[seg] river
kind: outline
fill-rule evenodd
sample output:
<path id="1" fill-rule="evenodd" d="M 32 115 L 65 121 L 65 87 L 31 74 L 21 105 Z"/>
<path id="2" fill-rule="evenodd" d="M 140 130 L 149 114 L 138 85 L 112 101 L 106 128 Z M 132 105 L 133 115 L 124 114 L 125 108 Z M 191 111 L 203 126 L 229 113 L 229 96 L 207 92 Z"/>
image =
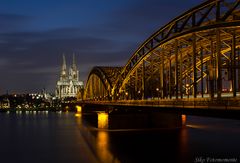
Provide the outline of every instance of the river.
<path id="1" fill-rule="evenodd" d="M 80 114 L 77 115 L 72 112 L 48 112 L 24 112 L 0 113 L 0 162 L 7 163 L 23 162 L 24 163 L 56 163 L 60 162 L 73 163 L 93 163 L 101 162 L 105 163 L 112 162 L 121 162 L 126 163 L 137 162 L 142 162 L 146 163 L 153 162 L 160 162 L 167 163 L 182 162 L 186 163 L 191 162 L 208 162 L 212 161 L 219 162 L 240 162 L 240 120 L 223 119 L 192 116 L 187 116 L 186 126 L 182 128 L 143 129 L 124 129 L 112 130 L 98 129 L 85 123 Z"/>

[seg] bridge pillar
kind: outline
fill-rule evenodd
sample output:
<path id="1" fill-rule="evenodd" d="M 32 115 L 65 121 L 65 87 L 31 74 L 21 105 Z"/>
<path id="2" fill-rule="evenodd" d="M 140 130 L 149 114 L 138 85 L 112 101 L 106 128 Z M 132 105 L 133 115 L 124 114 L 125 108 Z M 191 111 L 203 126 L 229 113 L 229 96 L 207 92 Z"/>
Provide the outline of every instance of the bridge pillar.
<path id="1" fill-rule="evenodd" d="M 147 98 L 145 96 L 145 62 L 143 59 L 142 68 L 142 99 L 143 99 Z"/>
<path id="2" fill-rule="evenodd" d="M 86 105 L 82 106 L 82 110 L 81 114 L 82 122 L 86 124 L 97 128 L 106 129 L 139 129 L 162 128 L 174 128 L 183 127 L 184 123 L 183 119 L 182 118 L 182 114 L 176 112 L 170 113 L 163 111 L 152 110 L 151 108 L 145 109 L 142 108 L 137 106 L 135 108 L 134 106 L 130 108 L 126 107 L 120 107 L 97 105 L 93 105 L 89 104 L 91 105 Z M 140 109 L 141 111 L 138 110 Z"/>
<path id="3" fill-rule="evenodd" d="M 178 57 L 178 42 L 176 39 L 175 44 L 175 91 L 176 99 L 178 99 L 178 90 L 179 76 L 179 72 Z"/>
<path id="4" fill-rule="evenodd" d="M 222 70 L 221 66 L 222 68 L 221 62 L 222 64 L 221 59 L 221 44 L 220 31 L 218 28 L 216 31 L 216 56 L 217 54 L 216 59 L 216 63 L 217 69 L 216 67 L 217 73 L 217 98 L 221 98 L 222 88 Z"/>
<path id="5" fill-rule="evenodd" d="M 180 73 L 179 71 L 180 77 L 180 82 L 179 80 L 180 84 L 179 82 L 180 86 L 180 95 L 182 100 L 183 96 L 183 74 L 182 76 L 183 68 L 182 56 L 182 52 L 180 52 L 180 70 L 179 68 Z"/>
<path id="6" fill-rule="evenodd" d="M 232 89 L 233 97 L 236 97 L 236 34 L 234 30 L 233 32 L 232 39 L 231 54 L 231 75 Z"/>
<path id="7" fill-rule="evenodd" d="M 196 49 L 196 36 L 194 33 L 192 36 L 192 48 L 193 46 L 192 52 L 193 72 L 193 95 L 195 99 L 197 96 L 197 75 L 196 60 L 196 54 L 197 56 L 196 52 L 197 54 Z"/>
<path id="8" fill-rule="evenodd" d="M 118 113 L 108 114 L 108 128 L 111 129 L 135 129 L 154 128 L 171 128 L 182 127 L 182 117 L 180 114 L 156 112 L 151 112 L 147 113 Z"/>
<path id="9" fill-rule="evenodd" d="M 185 84 L 186 88 L 185 86 L 187 97 L 188 99 L 191 92 L 191 82 L 190 78 L 191 74 L 188 74 L 185 78 Z M 187 68 L 191 67 L 191 59 L 193 58 L 190 58 L 190 54 L 188 54 L 189 58 L 187 60 Z"/>
<path id="10" fill-rule="evenodd" d="M 204 96 L 204 89 L 203 76 L 203 49 L 201 46 L 200 53 L 201 67 L 201 93 L 203 99 Z"/>
<path id="11" fill-rule="evenodd" d="M 133 78 L 131 74 L 130 76 L 129 79 L 128 90 L 127 88 L 128 94 L 128 99 L 131 100 L 135 98 L 134 95 L 134 90 L 131 85 L 133 85 L 131 83 L 133 82 Z"/>
<path id="12" fill-rule="evenodd" d="M 207 74 L 206 79 L 206 94 L 209 94 L 210 90 L 209 92 L 209 79 L 210 81 L 209 75 L 209 71 L 208 66 L 210 62 L 208 60 L 205 65 L 206 73 Z M 210 97 L 210 96 L 209 95 L 209 97 Z"/>
<path id="13" fill-rule="evenodd" d="M 164 98 L 164 57 L 163 53 L 161 57 L 160 70 L 160 86 L 161 94 L 161 98 Z"/>
<path id="14" fill-rule="evenodd" d="M 237 73 L 238 75 L 237 74 L 238 78 L 237 76 L 238 82 L 238 91 L 240 91 L 240 68 L 238 67 L 237 66 L 238 70 L 237 72 L 239 73 Z M 237 63 L 237 65 L 240 65 L 240 48 L 235 49 L 237 50 L 237 53 L 236 54 L 238 58 Z"/>
<path id="15" fill-rule="evenodd" d="M 211 45 L 210 49 L 211 48 L 210 63 L 208 67 L 209 71 L 208 69 L 209 73 L 209 81 L 210 97 L 213 98 L 214 98 L 215 89 L 214 88 L 215 82 L 214 84 L 215 78 L 215 73 L 214 62 L 213 58 L 214 52 L 213 46 L 213 42 L 211 39 Z"/>
<path id="16" fill-rule="evenodd" d="M 138 94 L 138 90 L 139 92 L 138 87 L 138 69 L 136 69 L 135 76 L 134 90 L 135 88 L 134 92 L 135 90 L 135 98 L 136 100 L 139 99 Z"/>
<path id="17" fill-rule="evenodd" d="M 171 70 L 171 55 L 170 53 L 169 62 L 169 80 L 168 78 L 169 83 L 167 84 L 169 84 L 169 88 L 168 92 L 170 100 L 172 97 L 172 79 L 171 75 L 172 77 Z"/>

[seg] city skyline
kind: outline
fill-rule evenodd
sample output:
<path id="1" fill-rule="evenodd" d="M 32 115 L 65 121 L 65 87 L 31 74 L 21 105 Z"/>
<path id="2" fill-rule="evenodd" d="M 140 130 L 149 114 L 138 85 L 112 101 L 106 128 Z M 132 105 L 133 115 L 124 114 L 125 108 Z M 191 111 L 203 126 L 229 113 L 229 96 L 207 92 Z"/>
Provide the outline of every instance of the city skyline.
<path id="1" fill-rule="evenodd" d="M 8 93 L 19 93 L 36 92 L 45 89 L 50 92 L 54 92 L 61 68 L 62 56 L 64 53 L 68 59 L 75 52 L 80 78 L 85 83 L 87 79 L 87 75 L 94 66 L 124 66 L 133 53 L 149 36 L 175 17 L 200 3 L 193 0 L 188 0 L 181 2 L 174 0 L 171 2 L 166 0 L 160 1 L 154 0 L 148 1 L 144 0 L 138 1 L 135 0 L 130 2 L 126 0 L 122 1 L 107 2 L 91 1 L 68 1 L 64 0 L 51 2 L 46 0 L 34 2 L 29 0 L 17 1 L 12 1 L 2 0 L 0 4 L 1 35 L 0 44 L 1 53 L 0 58 L 0 72 L 1 76 L 0 85 L 0 94 Z"/>

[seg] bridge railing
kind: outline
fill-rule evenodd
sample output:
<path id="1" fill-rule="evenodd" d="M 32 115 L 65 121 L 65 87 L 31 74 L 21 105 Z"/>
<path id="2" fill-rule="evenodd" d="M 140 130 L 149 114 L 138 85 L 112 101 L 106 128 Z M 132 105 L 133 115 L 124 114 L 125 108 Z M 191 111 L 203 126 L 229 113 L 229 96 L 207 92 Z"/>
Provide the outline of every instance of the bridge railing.
<path id="1" fill-rule="evenodd" d="M 98 104 L 101 105 L 113 105 L 132 106 L 139 106 L 164 107 L 168 108 L 172 107 L 177 108 L 193 108 L 212 109 L 235 109 L 240 110 L 240 98 L 234 98 L 226 97 L 221 99 L 215 98 L 213 99 L 209 98 L 205 98 L 197 99 L 199 98 L 187 99 L 175 99 L 169 100 L 171 99 L 151 100 L 123 100 L 103 101 L 84 101 L 84 103 Z"/>

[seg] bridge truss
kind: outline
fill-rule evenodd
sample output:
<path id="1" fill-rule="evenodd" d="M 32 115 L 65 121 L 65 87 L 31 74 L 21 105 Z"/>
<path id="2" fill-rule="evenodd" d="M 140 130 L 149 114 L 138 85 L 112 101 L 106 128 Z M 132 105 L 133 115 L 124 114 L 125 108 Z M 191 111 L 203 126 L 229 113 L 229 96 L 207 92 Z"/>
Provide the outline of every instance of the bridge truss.
<path id="1" fill-rule="evenodd" d="M 120 68 L 112 67 L 95 67 L 90 73 L 85 90 L 84 97 L 87 99 L 114 99 L 118 100 L 125 99 L 134 100 L 152 98 L 170 99 L 173 98 L 196 98 L 198 97 L 221 98 L 225 92 L 232 97 L 236 97 L 238 92 L 240 92 L 240 0 L 209 0 L 193 8 L 174 19 L 148 38 L 135 52 L 124 67 Z"/>
<path id="2" fill-rule="evenodd" d="M 84 99 L 103 100 L 108 100 L 112 98 L 111 93 L 112 88 L 113 90 L 113 85 L 117 79 L 121 72 L 122 68 L 123 67 L 99 67 L 95 66 L 91 71 L 88 78 L 88 81 L 85 88 L 84 95 Z"/>

